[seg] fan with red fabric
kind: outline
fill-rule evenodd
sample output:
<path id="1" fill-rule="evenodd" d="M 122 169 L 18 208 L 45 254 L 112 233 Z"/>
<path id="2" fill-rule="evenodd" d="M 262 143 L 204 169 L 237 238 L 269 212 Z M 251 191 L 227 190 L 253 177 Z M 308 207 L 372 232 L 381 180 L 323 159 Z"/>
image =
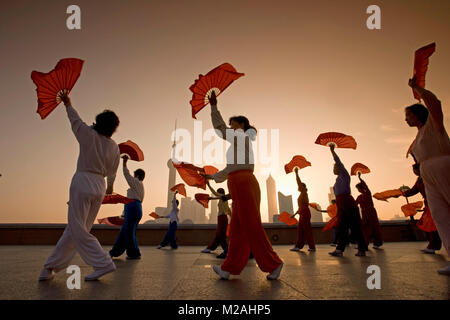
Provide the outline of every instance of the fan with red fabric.
<path id="1" fill-rule="evenodd" d="M 154 212 L 152 212 L 148 215 L 154 218 L 154 219 L 158 219 L 161 217 L 159 215 Z"/>
<path id="2" fill-rule="evenodd" d="M 234 81 L 245 75 L 242 73 L 238 73 L 232 65 L 228 63 L 224 63 L 210 71 L 205 75 L 199 75 L 199 77 L 189 89 L 193 92 L 192 98 L 190 102 L 192 109 L 192 117 L 196 119 L 195 115 L 209 103 L 208 97 L 214 91 L 217 97 Z"/>
<path id="3" fill-rule="evenodd" d="M 315 209 L 316 210 L 320 210 L 320 208 L 319 204 L 312 202 L 313 203 L 309 203 L 309 206 Z"/>
<path id="4" fill-rule="evenodd" d="M 426 206 L 422 215 L 422 216 L 416 224 L 417 227 L 426 232 L 433 232 L 437 230 L 436 226 L 432 218 L 431 213 L 431 212 L 428 206 Z"/>
<path id="5" fill-rule="evenodd" d="M 429 61 L 429 57 L 435 52 L 436 44 L 432 43 L 417 50 L 416 49 L 414 61 L 413 78 L 415 77 L 415 83 L 420 87 L 425 88 L 425 78 L 428 67 Z M 416 98 L 419 102 L 421 101 L 420 96 L 416 93 L 414 89 L 412 89 L 415 100 Z"/>
<path id="6" fill-rule="evenodd" d="M 302 169 L 308 166 L 311 166 L 311 163 L 306 160 L 305 157 L 304 157 L 300 155 L 295 155 L 289 163 L 284 166 L 286 174 L 292 173 L 295 167 Z"/>
<path id="7" fill-rule="evenodd" d="M 382 192 L 376 193 L 372 196 L 376 199 L 382 201 L 387 201 L 388 198 L 401 196 L 404 194 L 398 189 L 394 189 L 392 190 L 387 190 Z"/>
<path id="8" fill-rule="evenodd" d="M 322 230 L 322 232 L 324 232 L 333 228 L 337 226 L 338 222 L 338 218 L 339 217 L 335 216 L 333 218 L 328 221 Z"/>
<path id="9" fill-rule="evenodd" d="M 203 167 L 204 171 L 205 174 L 209 175 L 213 175 L 219 171 L 216 167 L 207 165 Z"/>
<path id="10" fill-rule="evenodd" d="M 207 194 L 202 193 L 198 193 L 194 195 L 195 199 L 195 200 L 201 204 L 204 208 L 208 208 L 209 204 L 209 200 L 210 196 Z"/>
<path id="11" fill-rule="evenodd" d="M 409 203 L 405 205 L 402 206 L 401 209 L 405 216 L 405 217 L 414 216 L 417 212 L 417 210 L 421 209 L 423 205 L 423 201 L 416 201 L 418 202 Z"/>
<path id="12" fill-rule="evenodd" d="M 144 160 L 144 156 L 143 152 L 139 147 L 137 144 L 130 140 L 127 141 L 119 144 L 119 150 L 121 155 L 124 154 L 128 155 L 131 160 L 138 161 L 142 161 Z"/>
<path id="13" fill-rule="evenodd" d="M 333 204 L 327 207 L 327 213 L 330 218 L 333 218 L 337 216 L 337 205 L 335 204 Z"/>
<path id="14" fill-rule="evenodd" d="M 279 217 L 278 220 L 290 226 L 294 225 L 298 223 L 298 220 L 295 218 L 291 218 L 291 214 L 290 214 L 287 212 L 282 212 Z"/>
<path id="15" fill-rule="evenodd" d="M 198 173 L 205 173 L 204 168 L 198 167 L 188 163 L 183 162 L 177 163 L 173 162 L 173 165 L 176 169 L 183 181 L 188 185 L 193 187 L 197 187 L 206 190 L 206 179 Z"/>
<path id="16" fill-rule="evenodd" d="M 128 204 L 134 201 L 135 200 L 126 197 L 119 194 L 110 194 L 112 195 L 106 194 L 102 202 L 102 204 Z"/>
<path id="17" fill-rule="evenodd" d="M 334 144 L 337 148 L 347 148 L 356 149 L 357 145 L 355 139 L 351 136 L 336 132 L 326 132 L 328 133 L 323 133 L 319 135 L 315 142 L 317 144 L 325 146 L 330 146 L 330 144 Z"/>
<path id="18" fill-rule="evenodd" d="M 351 168 L 351 175 L 357 175 L 359 171 L 361 174 L 365 174 L 370 173 L 370 169 L 368 167 L 361 163 L 355 163 Z"/>
<path id="19" fill-rule="evenodd" d="M 183 183 L 179 183 L 181 184 L 178 184 L 172 187 L 170 190 L 174 192 L 177 191 L 179 191 L 177 192 L 185 197 L 187 196 L 185 185 Z"/>
<path id="20" fill-rule="evenodd" d="M 124 223 L 124 218 L 123 218 L 119 216 L 113 216 L 115 217 L 110 217 L 98 219 L 98 223 L 101 224 L 106 224 L 112 226 L 122 226 Z"/>
<path id="21" fill-rule="evenodd" d="M 44 73 L 32 70 L 31 77 L 37 88 L 36 88 L 38 100 L 38 107 L 37 112 L 43 120 L 61 103 L 60 95 L 63 91 L 69 94 L 79 77 L 83 66 L 84 61 L 76 58 L 67 58 L 59 61 L 54 69 L 47 73 Z"/>

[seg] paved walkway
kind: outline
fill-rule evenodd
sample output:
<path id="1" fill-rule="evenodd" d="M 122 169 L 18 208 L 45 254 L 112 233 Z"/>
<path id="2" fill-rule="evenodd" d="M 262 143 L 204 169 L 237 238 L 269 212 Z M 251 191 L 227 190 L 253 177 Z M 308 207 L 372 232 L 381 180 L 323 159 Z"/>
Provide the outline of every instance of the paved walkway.
<path id="1" fill-rule="evenodd" d="M 61 270 L 52 281 L 38 283 L 37 279 L 41 268 L 54 246 L 0 246 L 0 299 L 187 299 L 200 300 L 255 299 L 259 300 L 280 299 L 430 299 L 450 299 L 450 277 L 437 274 L 436 270 L 446 264 L 447 257 L 442 250 L 435 255 L 422 254 L 419 250 L 426 245 L 422 242 L 385 243 L 384 250 L 371 250 L 365 258 L 354 257 L 354 248 L 347 249 L 343 258 L 330 257 L 327 253 L 335 248 L 325 245 L 318 245 L 315 253 L 289 251 L 290 246 L 275 246 L 276 251 L 285 263 L 284 268 L 279 281 L 267 281 L 254 260 L 250 260 L 247 267 L 240 276 L 232 276 L 229 281 L 220 280 L 211 269 L 211 265 L 219 262 L 214 255 L 200 253 L 201 247 L 187 246 L 174 251 L 168 249 L 158 250 L 154 247 L 141 247 L 143 260 L 125 261 L 125 257 L 116 260 L 117 271 L 104 277 L 98 282 L 85 282 L 82 278 L 80 290 L 69 290 L 66 285 L 68 274 Z M 369 276 L 366 272 L 368 265 L 378 265 L 381 270 L 381 290 L 368 290 L 366 283 Z M 83 277 L 93 270 L 88 266 L 77 255 L 72 263 L 80 266 Z"/>

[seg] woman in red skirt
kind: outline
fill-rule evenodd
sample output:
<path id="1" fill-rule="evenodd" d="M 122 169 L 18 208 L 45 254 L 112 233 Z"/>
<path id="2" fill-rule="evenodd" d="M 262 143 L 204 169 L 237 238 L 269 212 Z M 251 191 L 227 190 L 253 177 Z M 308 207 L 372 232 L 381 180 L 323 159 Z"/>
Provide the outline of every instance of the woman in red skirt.
<path id="1" fill-rule="evenodd" d="M 256 139 L 256 129 L 250 125 L 248 120 L 245 116 L 231 117 L 229 123 L 231 128 L 227 127 L 217 107 L 216 92 L 212 91 L 209 101 L 211 105 L 211 113 L 212 123 L 221 138 L 225 139 L 232 144 L 227 151 L 227 167 L 213 175 L 204 175 L 208 179 L 213 179 L 218 183 L 227 180 L 228 188 L 232 201 L 232 217 L 230 225 L 229 247 L 226 259 L 221 266 L 215 264 L 212 269 L 223 279 L 228 279 L 230 274 L 239 275 L 247 264 L 250 252 L 252 252 L 259 268 L 264 272 L 268 273 L 267 280 L 276 280 L 280 275 L 283 263 L 273 249 L 261 222 L 260 207 L 261 194 L 259 184 L 253 173 L 254 167 L 254 161 L 251 140 Z"/>
<path id="2" fill-rule="evenodd" d="M 295 168 L 296 179 L 300 195 L 298 198 L 298 210 L 295 214 L 290 217 L 294 218 L 299 213 L 299 221 L 297 227 L 297 239 L 296 244 L 294 248 L 290 249 L 292 251 L 300 251 L 304 247 L 305 243 L 308 243 L 309 251 L 316 251 L 314 240 L 311 223 L 311 215 L 309 207 L 309 199 L 306 184 L 302 182 L 298 174 L 298 168 Z"/>
<path id="3" fill-rule="evenodd" d="M 367 245 L 369 244 L 371 239 L 373 238 L 373 249 L 379 249 L 383 244 L 380 225 L 376 210 L 372 199 L 372 195 L 370 190 L 365 182 L 361 177 L 361 173 L 358 171 L 358 177 L 360 181 L 356 186 L 356 187 L 360 193 L 355 202 L 360 206 L 362 218 L 362 228 L 365 240 Z"/>

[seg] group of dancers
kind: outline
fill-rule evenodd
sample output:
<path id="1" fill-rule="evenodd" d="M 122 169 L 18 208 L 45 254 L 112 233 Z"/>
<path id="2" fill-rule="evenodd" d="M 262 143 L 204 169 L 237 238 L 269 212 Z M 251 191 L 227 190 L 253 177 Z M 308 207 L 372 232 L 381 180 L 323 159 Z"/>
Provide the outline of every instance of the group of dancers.
<path id="1" fill-rule="evenodd" d="M 124 211 L 125 221 L 115 245 L 108 254 L 102 248 L 99 242 L 90 232 L 105 194 L 111 194 L 120 158 L 118 146 L 111 138 L 120 123 L 114 112 L 107 110 L 97 115 L 94 126 L 85 125 L 73 107 L 67 93 L 61 92 L 61 99 L 64 103 L 74 134 L 80 145 L 80 150 L 77 167 L 71 183 L 67 227 L 44 266 L 38 279 L 47 280 L 53 278 L 55 273 L 67 267 L 77 251 L 81 258 L 95 270 L 85 280 L 96 280 L 106 274 L 117 270 L 112 258 L 119 256 L 126 251 L 128 259 L 140 259 L 140 254 L 136 238 L 136 228 L 142 216 L 142 203 L 144 196 L 143 182 L 146 173 L 140 168 L 131 176 L 126 166 L 127 160 L 123 160 L 123 172 L 130 187 L 126 195 L 135 201 L 126 205 Z M 279 279 L 284 263 L 274 250 L 262 225 L 260 210 L 261 194 L 259 184 L 253 173 L 254 169 L 253 153 L 251 141 L 255 139 L 257 131 L 245 116 L 231 117 L 227 126 L 217 106 L 217 95 L 213 90 L 208 97 L 211 108 L 211 122 L 221 138 L 227 139 L 226 131 L 231 129 L 235 134 L 227 153 L 227 166 L 213 175 L 203 174 L 212 193 L 219 202 L 218 226 L 215 238 L 202 252 L 209 253 L 220 245 L 224 251 L 219 257 L 224 259 L 223 264 L 211 267 L 223 279 L 227 279 L 232 275 L 239 275 L 247 264 L 249 257 L 253 256 L 261 270 L 266 273 L 269 280 Z M 420 180 L 413 189 L 404 192 L 404 197 L 420 192 L 426 200 L 426 211 L 432 216 L 438 231 L 430 235 L 429 250 L 439 250 L 441 239 L 446 251 L 450 253 L 450 141 L 443 122 L 443 115 L 440 102 L 432 92 L 418 86 L 413 78 L 408 83 L 419 95 L 426 105 L 416 104 L 405 108 L 406 123 L 419 129 L 410 151 L 417 163 L 414 168 Z M 359 175 L 360 182 L 356 186 L 360 194 L 355 201 L 351 193 L 350 176 L 331 143 L 330 150 L 335 163 L 333 171 L 337 178 L 333 187 L 337 209 L 336 248 L 330 255 L 341 258 L 351 237 L 357 244 L 357 256 L 365 256 L 369 242 L 373 238 L 374 248 L 378 249 L 383 244 L 377 215 L 369 188 Z M 311 215 L 309 208 L 308 189 L 295 170 L 299 193 L 298 206 L 299 221 L 297 240 L 293 251 L 301 250 L 307 243 L 311 252 L 316 250 L 310 221 Z M 170 244 L 173 249 L 177 248 L 175 236 L 178 222 L 179 203 L 175 191 L 170 214 L 165 217 L 170 219 L 169 229 L 158 249 Z M 217 183 L 227 182 L 229 194 L 222 188 L 216 191 L 210 185 L 208 180 L 213 180 Z M 441 274 L 450 275 L 450 264 L 437 271 Z M 229 241 L 225 240 L 230 216 Z M 238 147 L 238 140 L 245 141 L 245 148 Z M 232 200 L 232 209 L 228 205 L 228 200 Z M 246 160 L 237 162 L 237 158 Z"/>

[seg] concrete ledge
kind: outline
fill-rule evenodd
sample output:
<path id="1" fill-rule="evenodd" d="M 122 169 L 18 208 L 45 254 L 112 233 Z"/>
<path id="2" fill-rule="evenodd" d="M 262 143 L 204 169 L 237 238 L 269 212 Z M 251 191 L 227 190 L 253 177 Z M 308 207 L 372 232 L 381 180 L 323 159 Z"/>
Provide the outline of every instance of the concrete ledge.
<path id="1" fill-rule="evenodd" d="M 63 232 L 66 224 L 0 224 L 0 245 L 55 245 Z M 384 241 L 389 242 L 412 241 L 426 241 L 426 234 L 408 221 L 399 221 L 381 221 L 381 228 Z M 186 225 L 180 224 L 177 233 L 177 242 L 181 245 L 207 245 L 214 236 L 217 225 L 209 224 L 204 224 Z M 289 226 L 282 224 L 275 224 L 263 223 L 263 226 L 267 233 L 270 241 L 275 245 L 293 244 L 296 239 L 296 226 Z M 167 225 L 155 224 L 156 225 L 143 224 L 138 227 L 137 236 L 141 245 L 158 245 L 167 231 Z M 98 238 L 102 245 L 112 245 L 115 241 L 120 228 L 97 224 L 92 227 L 91 233 Z M 312 223 L 314 236 L 315 240 L 317 244 L 331 243 L 333 239 L 333 231 L 322 232 L 325 223 Z"/>

